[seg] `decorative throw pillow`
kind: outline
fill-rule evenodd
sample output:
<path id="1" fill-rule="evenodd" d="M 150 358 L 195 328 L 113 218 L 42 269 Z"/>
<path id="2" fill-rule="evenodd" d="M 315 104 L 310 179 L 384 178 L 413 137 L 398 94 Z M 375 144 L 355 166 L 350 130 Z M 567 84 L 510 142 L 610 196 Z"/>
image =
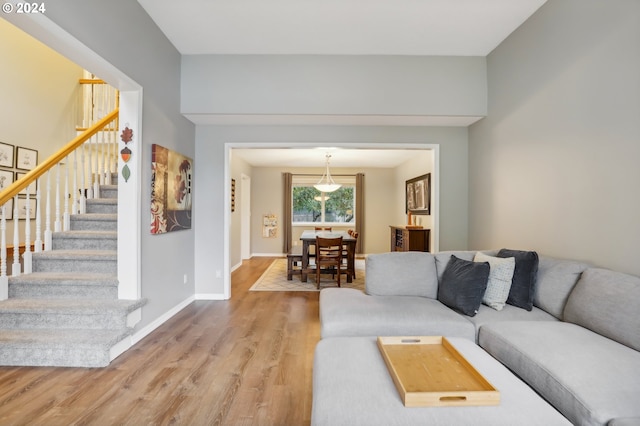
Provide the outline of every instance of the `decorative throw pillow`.
<path id="1" fill-rule="evenodd" d="M 509 295 L 515 268 L 515 257 L 501 258 L 486 255 L 478 251 L 474 258 L 474 262 L 488 262 L 490 265 L 490 271 L 486 290 L 483 297 L 482 302 L 488 306 L 498 311 L 502 310 Z"/>
<path id="2" fill-rule="evenodd" d="M 506 249 L 501 249 L 497 256 L 502 258 L 515 257 L 515 269 L 509 296 L 506 303 L 531 311 L 533 306 L 533 299 L 539 260 L 537 253 L 534 251 L 525 251 Z"/>
<path id="3" fill-rule="evenodd" d="M 490 267 L 488 262 L 481 263 L 459 259 L 455 255 L 451 255 L 451 259 L 448 263 L 442 277 L 438 290 L 438 300 L 447 306 L 464 314 L 470 316 L 474 316 L 477 312 L 482 300 L 486 288 L 489 275 Z"/>

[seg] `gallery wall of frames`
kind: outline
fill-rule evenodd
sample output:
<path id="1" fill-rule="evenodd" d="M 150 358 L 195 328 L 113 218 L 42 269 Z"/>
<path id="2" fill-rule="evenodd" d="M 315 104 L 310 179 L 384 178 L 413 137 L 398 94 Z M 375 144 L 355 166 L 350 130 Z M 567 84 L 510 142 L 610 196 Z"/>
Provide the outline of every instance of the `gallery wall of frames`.
<path id="1" fill-rule="evenodd" d="M 38 151 L 33 149 L 0 142 L 0 192 L 10 186 L 14 181 L 19 179 L 38 165 Z M 17 199 L 19 215 L 18 219 L 25 219 L 27 215 L 26 201 L 27 191 L 32 199 L 30 203 L 29 216 L 31 219 L 35 219 L 35 197 L 37 186 L 37 182 L 33 182 L 31 185 L 20 192 Z M 5 211 L 7 220 L 12 220 L 14 213 L 14 198 L 7 202 Z"/>

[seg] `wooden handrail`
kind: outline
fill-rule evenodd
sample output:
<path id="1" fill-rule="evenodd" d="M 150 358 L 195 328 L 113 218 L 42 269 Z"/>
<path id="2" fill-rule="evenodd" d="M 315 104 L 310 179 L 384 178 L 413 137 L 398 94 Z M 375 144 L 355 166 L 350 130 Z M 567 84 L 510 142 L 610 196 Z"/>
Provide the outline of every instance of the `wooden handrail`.
<path id="1" fill-rule="evenodd" d="M 26 174 L 23 178 L 13 183 L 0 193 L 0 206 L 4 205 L 9 200 L 54 166 L 59 163 L 73 151 L 89 139 L 108 125 L 112 121 L 118 117 L 119 109 L 117 108 L 104 117 L 68 143 L 58 151 Z"/>

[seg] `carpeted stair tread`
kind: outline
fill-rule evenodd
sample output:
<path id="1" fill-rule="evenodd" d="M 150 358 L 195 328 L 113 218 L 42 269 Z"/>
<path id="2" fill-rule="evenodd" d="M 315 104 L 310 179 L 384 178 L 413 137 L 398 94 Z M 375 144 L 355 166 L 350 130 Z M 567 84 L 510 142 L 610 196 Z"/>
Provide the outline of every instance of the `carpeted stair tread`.
<path id="1" fill-rule="evenodd" d="M 102 231 L 80 230 L 69 230 L 71 231 L 55 232 L 52 234 L 54 238 L 58 237 L 61 238 L 66 238 L 89 239 L 117 239 L 117 231 Z"/>
<path id="2" fill-rule="evenodd" d="M 95 198 L 91 199 L 87 199 L 86 202 L 88 204 L 117 204 L 117 198 Z"/>
<path id="3" fill-rule="evenodd" d="M 71 285 L 76 285 L 81 284 L 89 286 L 114 285 L 118 284 L 117 277 L 111 274 L 102 273 L 80 272 L 33 272 L 35 273 L 25 274 L 14 277 L 8 277 L 9 284 L 32 284 Z"/>
<path id="4" fill-rule="evenodd" d="M 33 258 L 50 259 L 67 259 L 90 260 L 117 260 L 117 250 L 51 250 L 35 253 L 33 253 Z"/>
<path id="5" fill-rule="evenodd" d="M 122 299 L 110 300 L 57 299 L 31 299 L 11 298 L 0 302 L 0 314 L 27 313 L 33 313 L 48 314 L 50 313 L 79 314 L 77 315 L 112 312 L 122 312 L 126 313 L 131 312 L 141 307 L 146 303 L 146 299 L 134 300 L 126 300 Z"/>
<path id="6" fill-rule="evenodd" d="M 117 214 L 107 213 L 86 213 L 80 214 L 71 215 L 70 218 L 71 221 L 78 220 L 89 220 L 97 222 L 100 221 L 117 221 Z"/>

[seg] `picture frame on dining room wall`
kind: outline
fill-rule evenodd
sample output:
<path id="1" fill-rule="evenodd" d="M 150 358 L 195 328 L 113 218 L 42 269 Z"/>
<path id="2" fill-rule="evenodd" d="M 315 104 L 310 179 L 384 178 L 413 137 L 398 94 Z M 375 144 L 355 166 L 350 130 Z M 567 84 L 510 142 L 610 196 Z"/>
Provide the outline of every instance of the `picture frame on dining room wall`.
<path id="1" fill-rule="evenodd" d="M 406 206 L 406 213 L 422 215 L 430 215 L 431 173 L 426 174 L 410 179 L 405 182 Z"/>

